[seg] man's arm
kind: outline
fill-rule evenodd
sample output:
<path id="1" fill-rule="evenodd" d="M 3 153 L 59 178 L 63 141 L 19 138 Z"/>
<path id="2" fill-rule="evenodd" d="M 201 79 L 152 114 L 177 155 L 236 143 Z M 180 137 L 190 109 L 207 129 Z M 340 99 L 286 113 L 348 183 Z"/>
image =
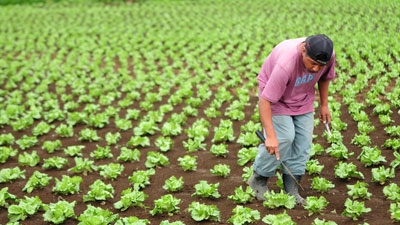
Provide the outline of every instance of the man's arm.
<path id="1" fill-rule="evenodd" d="M 270 102 L 262 98 L 259 98 L 259 112 L 262 125 L 265 130 L 266 136 L 266 140 L 264 144 L 265 144 L 267 150 L 271 155 L 275 154 L 277 159 L 279 160 L 280 159 L 278 147 L 279 147 L 279 143 L 276 136 L 272 121 L 272 113 L 271 109 Z"/>
<path id="2" fill-rule="evenodd" d="M 330 123 L 331 121 L 331 116 L 330 111 L 328 105 L 328 98 L 329 80 L 323 80 L 325 81 L 320 80 L 318 83 L 318 86 L 320 98 L 320 118 L 322 122 L 326 123 Z"/>

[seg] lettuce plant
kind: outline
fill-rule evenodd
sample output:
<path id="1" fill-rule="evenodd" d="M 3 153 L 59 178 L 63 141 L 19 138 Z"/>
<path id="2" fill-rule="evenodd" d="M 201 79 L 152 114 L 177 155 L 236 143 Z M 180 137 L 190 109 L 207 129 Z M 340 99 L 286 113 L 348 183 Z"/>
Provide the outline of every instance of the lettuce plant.
<path id="1" fill-rule="evenodd" d="M 18 151 L 12 148 L 13 147 L 0 146 L 0 163 L 5 163 L 9 158 L 17 155 Z"/>
<path id="2" fill-rule="evenodd" d="M 117 163 L 109 163 L 111 164 L 97 166 L 99 171 L 100 171 L 100 176 L 104 177 L 105 179 L 109 179 L 114 180 L 122 173 L 124 169 L 124 165 Z"/>
<path id="3" fill-rule="evenodd" d="M 24 134 L 21 138 L 16 141 L 16 142 L 22 150 L 24 150 L 34 146 L 38 143 L 38 141 L 37 137 L 33 136 L 28 136 Z"/>
<path id="4" fill-rule="evenodd" d="M 124 161 L 124 162 L 133 161 L 140 161 L 141 152 L 137 149 L 133 149 L 133 150 L 126 147 L 121 147 L 121 151 L 119 157 L 118 155 L 117 160 Z"/>
<path id="5" fill-rule="evenodd" d="M 227 156 L 229 152 L 230 151 L 226 148 L 229 147 L 225 144 L 221 143 L 219 144 L 212 144 L 211 148 L 210 149 L 210 153 L 216 156 L 227 157 Z"/>
<path id="6" fill-rule="evenodd" d="M 324 165 L 321 165 L 318 160 L 319 159 L 313 159 L 309 160 L 306 164 L 306 170 L 310 175 L 315 174 L 320 174 L 322 171 L 324 167 Z"/>
<path id="7" fill-rule="evenodd" d="M 42 173 L 38 171 L 34 171 L 34 172 L 29 179 L 25 185 L 22 190 L 28 192 L 26 193 L 31 193 L 34 189 L 38 188 L 42 188 L 48 185 L 49 185 L 49 181 L 53 178 L 45 173 Z"/>
<path id="8" fill-rule="evenodd" d="M 244 191 L 242 187 L 243 186 L 240 186 L 235 188 L 234 193 L 233 195 L 229 195 L 227 198 L 230 200 L 233 200 L 235 204 L 243 204 L 250 203 L 255 197 L 255 193 L 251 187 L 249 186 L 248 185 Z"/>
<path id="9" fill-rule="evenodd" d="M 87 209 L 81 214 L 80 214 L 78 218 L 79 224 L 111 224 L 117 220 L 119 216 L 118 214 L 113 214 L 111 211 L 90 205 L 87 205 Z"/>
<path id="10" fill-rule="evenodd" d="M 197 167 L 197 156 L 186 155 L 182 157 L 180 157 L 178 158 L 179 166 L 181 166 L 182 167 L 184 171 L 196 171 Z"/>
<path id="11" fill-rule="evenodd" d="M 258 152 L 258 148 L 256 147 L 244 147 L 239 150 L 237 154 L 238 158 L 237 163 L 238 165 L 243 166 L 250 162 L 254 161 L 256 157 Z"/>
<path id="12" fill-rule="evenodd" d="M 286 212 L 286 209 L 283 213 L 275 214 L 269 214 L 263 217 L 262 220 L 264 223 L 272 225 L 296 225 L 296 224 L 292 219 Z"/>
<path id="13" fill-rule="evenodd" d="M 344 205 L 345 207 L 344 211 L 342 213 L 343 216 L 349 217 L 353 219 L 354 221 L 358 220 L 358 218 L 371 211 L 371 208 L 365 207 L 365 203 L 364 202 L 360 202 L 356 200 L 352 201 L 351 199 L 347 198 Z"/>
<path id="14" fill-rule="evenodd" d="M 60 149 L 62 145 L 61 141 L 57 139 L 58 140 L 51 141 L 47 140 L 49 141 L 44 141 L 42 147 L 42 149 L 47 151 L 49 153 L 54 153 L 56 149 L 57 150 L 59 150 Z"/>
<path id="15" fill-rule="evenodd" d="M 118 132 L 115 133 L 107 132 L 105 136 L 105 139 L 108 145 L 110 145 L 117 144 L 118 142 L 121 138 L 121 134 Z"/>
<path id="16" fill-rule="evenodd" d="M 112 185 L 110 184 L 106 184 L 102 181 L 98 179 L 94 183 L 89 186 L 90 189 L 87 194 L 83 195 L 83 202 L 92 201 L 96 201 L 100 200 L 104 201 L 109 198 L 113 198 L 114 196 L 114 189 Z"/>
<path id="17" fill-rule="evenodd" d="M 324 219 L 315 218 L 312 224 L 313 225 L 337 225 L 337 223 L 333 221 L 327 221 Z"/>
<path id="18" fill-rule="evenodd" d="M 389 211 L 391 216 L 390 217 L 393 221 L 398 222 L 400 221 L 400 203 L 398 202 L 394 202 L 396 203 L 391 203 L 390 206 Z"/>
<path id="19" fill-rule="evenodd" d="M 321 213 L 321 212 L 328 204 L 328 202 L 324 196 L 320 196 L 319 198 L 316 196 L 308 196 L 306 199 L 306 204 L 305 202 L 304 209 L 305 209 L 309 212 L 309 216 L 313 215 L 315 213 Z"/>
<path id="20" fill-rule="evenodd" d="M 400 153 L 396 151 L 392 153 L 394 154 L 393 155 L 395 158 L 391 161 L 390 166 L 391 167 L 396 169 L 396 168 L 400 166 Z"/>
<path id="21" fill-rule="evenodd" d="M 171 216 L 180 209 L 178 205 L 181 203 L 181 200 L 177 198 L 170 194 L 167 194 L 162 196 L 158 199 L 154 200 L 154 207 L 151 211 L 150 209 L 150 214 L 153 216 L 157 214 L 161 214 L 166 213 L 170 216 Z"/>
<path id="22" fill-rule="evenodd" d="M 0 191 L 0 207 L 6 207 L 6 209 L 9 205 L 8 201 L 10 200 L 14 201 L 17 200 L 17 197 L 14 195 L 8 192 L 8 187 L 3 187 Z"/>
<path id="23" fill-rule="evenodd" d="M 346 186 L 349 191 L 347 192 L 349 196 L 350 196 L 354 199 L 361 198 L 366 199 L 370 199 L 372 195 L 372 194 L 368 192 L 368 184 L 364 182 L 357 181 L 356 184 L 352 185 L 346 185 Z"/>
<path id="24" fill-rule="evenodd" d="M 357 171 L 357 166 L 351 162 L 347 163 L 342 161 L 339 161 L 337 165 L 335 165 L 334 170 L 335 177 L 341 178 L 342 179 L 346 179 L 357 178 L 364 179 L 364 175 L 361 172 Z"/>
<path id="25" fill-rule="evenodd" d="M 189 153 L 194 152 L 200 150 L 206 150 L 206 143 L 203 143 L 203 140 L 206 139 L 202 137 L 200 138 L 193 138 L 195 139 L 189 138 L 188 141 L 183 141 L 183 146 Z"/>
<path id="26" fill-rule="evenodd" d="M 97 131 L 89 128 L 83 128 L 79 133 L 79 139 L 80 141 L 84 141 L 95 142 L 100 140 L 101 138 L 97 135 Z"/>
<path id="27" fill-rule="evenodd" d="M 172 121 L 168 121 L 164 123 L 161 129 L 161 132 L 163 136 L 176 136 L 180 134 L 181 134 L 182 130 L 183 130 L 181 125 L 180 123 L 176 123 Z"/>
<path id="28" fill-rule="evenodd" d="M 76 173 L 83 173 L 84 176 L 86 176 L 88 172 L 97 171 L 98 169 L 98 168 L 94 163 L 94 161 L 87 158 L 75 157 L 74 160 L 75 162 L 75 166 L 68 169 L 68 171 L 70 171 Z"/>
<path id="29" fill-rule="evenodd" d="M 272 190 L 269 191 L 264 193 L 264 196 L 266 200 L 263 202 L 263 206 L 272 209 L 282 207 L 286 207 L 284 208 L 290 209 L 294 208 L 296 204 L 296 200 L 295 197 L 286 193 L 282 190 L 281 189 L 279 193 L 276 193 Z"/>
<path id="30" fill-rule="evenodd" d="M 40 163 L 40 158 L 36 150 L 33 150 L 31 154 L 30 154 L 26 152 L 21 153 L 23 154 L 18 155 L 18 161 L 19 165 L 26 166 L 28 166 L 33 167 Z"/>
<path id="31" fill-rule="evenodd" d="M 24 196 L 24 199 L 20 199 L 18 205 L 10 205 L 8 208 L 8 214 L 9 222 L 11 223 L 25 220 L 28 216 L 34 215 L 42 206 L 42 202 L 40 198 L 38 196 L 32 197 Z"/>
<path id="32" fill-rule="evenodd" d="M 149 169 L 145 170 L 138 170 L 133 172 L 132 176 L 129 176 L 128 179 L 130 182 L 131 183 L 137 185 L 141 188 L 144 188 L 145 186 L 150 184 L 150 176 L 154 175 L 155 173 L 154 167 Z"/>
<path id="33" fill-rule="evenodd" d="M 126 143 L 127 147 L 135 147 L 139 146 L 143 147 L 150 146 L 150 139 L 146 136 L 139 136 L 135 135 L 130 138 L 130 140 Z"/>
<path id="34" fill-rule="evenodd" d="M 330 156 L 331 156 L 338 159 L 347 159 L 351 156 L 354 155 L 354 152 L 350 152 L 349 154 L 347 147 L 342 143 L 332 143 L 331 146 L 326 149 L 326 152 L 330 154 Z"/>
<path id="35" fill-rule="evenodd" d="M 82 150 L 86 147 L 83 145 L 71 145 L 73 146 L 68 146 L 63 150 L 64 154 L 75 157 L 76 156 L 77 156 L 81 157 L 82 155 Z"/>
<path id="36" fill-rule="evenodd" d="M 132 124 L 130 120 L 129 119 L 119 118 L 117 117 L 115 120 L 115 124 L 118 129 L 124 131 L 126 131 L 132 128 Z"/>
<path id="37" fill-rule="evenodd" d="M 165 166 L 170 164 L 168 157 L 159 152 L 151 151 L 150 150 L 147 154 L 147 156 L 145 164 L 146 168 L 150 168 L 159 167 Z"/>
<path id="38" fill-rule="evenodd" d="M 362 151 L 360 154 L 357 158 L 358 159 L 367 167 L 368 166 L 378 165 L 382 163 L 386 162 L 386 160 L 384 156 L 382 156 L 381 152 L 382 151 L 378 149 L 377 146 L 372 147 L 368 146 L 364 146 L 362 147 Z"/>
<path id="39" fill-rule="evenodd" d="M 210 170 L 211 174 L 218 176 L 224 177 L 224 178 L 228 176 L 229 176 L 231 169 L 230 171 L 230 166 L 226 164 L 216 164 L 218 165 L 213 165 L 215 166 L 211 169 Z"/>
<path id="40" fill-rule="evenodd" d="M 63 223 L 66 219 L 71 218 L 76 218 L 75 211 L 74 213 L 74 208 L 76 204 L 76 201 L 71 202 L 71 203 L 64 200 L 62 200 L 55 203 L 46 204 L 42 204 L 42 207 L 44 211 L 45 211 L 43 215 L 44 221 L 47 221 L 55 224 L 59 224 Z"/>
<path id="41" fill-rule="evenodd" d="M 241 144 L 243 146 L 253 146 L 257 145 L 260 141 L 256 134 L 253 132 L 245 132 L 240 134 L 237 140 L 237 143 Z"/>
<path id="42" fill-rule="evenodd" d="M 45 159 L 44 160 L 44 164 L 43 162 L 42 168 L 47 169 L 51 169 L 55 168 L 56 169 L 60 169 L 64 167 L 66 165 L 68 165 L 68 159 L 62 157 L 56 156 L 52 157 L 49 158 Z"/>
<path id="43" fill-rule="evenodd" d="M 138 185 L 134 185 L 134 189 L 130 188 L 126 189 L 121 192 L 121 199 L 118 201 L 114 203 L 114 208 L 118 209 L 122 211 L 126 211 L 129 207 L 136 207 L 134 206 L 144 207 L 144 206 L 143 202 L 147 199 L 148 195 L 143 192 L 138 189 L 140 189 Z"/>
<path id="44" fill-rule="evenodd" d="M 219 183 L 211 184 L 207 183 L 209 182 L 205 180 L 201 180 L 193 187 L 195 188 L 195 192 L 191 195 L 193 196 L 197 196 L 205 198 L 213 198 L 217 199 L 221 197 L 221 196 L 218 190 L 219 186 Z"/>
<path id="45" fill-rule="evenodd" d="M 0 146 L 11 145 L 13 145 L 15 141 L 15 138 L 13 134 L 12 133 L 9 133 L 5 134 L 1 134 L 0 137 Z"/>
<path id="46" fill-rule="evenodd" d="M 16 167 L 12 168 L 4 168 L 0 170 L 0 183 L 4 183 L 15 180 L 19 178 L 25 179 L 25 170 L 23 170 L 21 171 L 19 167 Z"/>
<path id="47" fill-rule="evenodd" d="M 90 156 L 96 159 L 108 159 L 113 157 L 113 155 L 110 146 L 107 146 L 109 145 L 103 147 L 103 146 L 96 145 L 96 149 L 90 153 Z"/>
<path id="48" fill-rule="evenodd" d="M 66 175 L 62 175 L 62 179 L 60 180 L 57 178 L 55 178 L 55 185 L 52 190 L 54 192 L 58 194 L 63 194 L 68 195 L 72 194 L 79 193 L 80 189 L 80 184 L 81 184 L 83 180 L 82 177 L 78 176 L 75 176 L 71 177 Z"/>
<path id="49" fill-rule="evenodd" d="M 155 141 L 155 146 L 157 146 L 160 150 L 162 152 L 166 152 L 170 150 L 173 146 L 174 144 L 174 140 L 170 137 L 159 136 Z"/>
<path id="50" fill-rule="evenodd" d="M 188 211 L 190 212 L 192 219 L 198 222 L 201 221 L 215 221 L 219 222 L 220 220 L 220 212 L 217 206 L 213 205 L 208 205 L 200 203 L 196 201 L 193 201 L 189 206 Z"/>
<path id="51" fill-rule="evenodd" d="M 311 188 L 320 192 L 327 192 L 331 189 L 335 187 L 335 185 L 330 181 L 323 177 L 316 177 L 312 178 Z"/>
<path id="52" fill-rule="evenodd" d="M 372 143 L 371 139 L 369 135 L 364 133 L 360 133 L 362 134 L 355 134 L 355 135 L 351 141 L 351 144 L 353 144 L 360 147 L 367 146 L 371 144 Z"/>
<path id="53" fill-rule="evenodd" d="M 38 136 L 46 134 L 55 126 L 50 125 L 47 123 L 43 121 L 39 122 L 32 130 L 32 134 L 35 136 Z"/>
<path id="54" fill-rule="evenodd" d="M 214 128 L 214 136 L 212 140 L 212 142 L 217 142 L 232 141 L 235 139 L 233 127 L 233 122 L 229 120 L 221 120 L 219 126 Z"/>
<path id="55" fill-rule="evenodd" d="M 371 169 L 372 177 L 372 182 L 376 182 L 382 185 L 387 181 L 390 179 L 395 177 L 395 169 L 393 168 L 386 168 L 383 166 L 378 167 L 380 168 L 373 168 Z"/>
<path id="56" fill-rule="evenodd" d="M 384 187 L 383 188 L 383 193 L 387 199 L 398 202 L 400 201 L 400 187 L 395 183 L 390 183 L 390 184 Z"/>
<path id="57" fill-rule="evenodd" d="M 184 181 L 183 182 L 183 177 L 180 177 L 179 179 L 174 176 L 171 176 L 171 177 L 165 180 L 165 184 L 163 185 L 163 189 L 168 191 L 171 192 L 175 192 L 179 191 L 183 189 Z"/>
<path id="58" fill-rule="evenodd" d="M 140 219 L 135 216 L 130 216 L 128 217 L 122 217 L 116 220 L 114 225 L 124 225 L 128 224 L 143 225 L 147 225 L 151 224 L 149 220 L 147 219 Z"/>
<path id="59" fill-rule="evenodd" d="M 310 158 L 312 158 L 314 156 L 322 155 L 322 154 L 325 150 L 323 146 L 321 144 L 317 143 L 312 143 L 310 151 Z"/>
<path id="60" fill-rule="evenodd" d="M 386 139 L 383 145 L 381 146 L 389 149 L 397 150 L 395 151 L 400 150 L 400 140 L 397 138 L 394 138 L 390 139 Z"/>

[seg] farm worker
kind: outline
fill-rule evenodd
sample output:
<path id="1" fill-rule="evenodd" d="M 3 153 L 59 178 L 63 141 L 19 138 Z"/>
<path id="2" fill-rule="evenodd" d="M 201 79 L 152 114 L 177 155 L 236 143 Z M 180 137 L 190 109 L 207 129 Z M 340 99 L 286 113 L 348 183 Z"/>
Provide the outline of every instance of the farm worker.
<path id="1" fill-rule="evenodd" d="M 305 199 L 299 195 L 298 184 L 305 172 L 305 168 L 310 156 L 314 123 L 314 111 L 315 87 L 318 83 L 320 110 L 319 118 L 324 123 L 329 123 L 331 119 L 328 103 L 328 89 L 329 83 L 335 76 L 335 55 L 331 39 L 323 34 L 306 37 L 286 40 L 276 45 L 263 64 L 257 78 L 259 89 L 259 113 L 266 142 L 259 145 L 258 152 L 253 167 L 254 172 L 249 181 L 249 185 L 255 191 L 257 200 L 265 200 L 264 193 L 268 191 L 267 180 L 274 175 L 277 168 L 282 161 L 289 171 L 287 171 L 282 167 L 284 189 L 286 193 L 295 196 L 297 204 L 304 205 Z M 290 175 L 290 171 L 294 176 L 298 183 Z"/>

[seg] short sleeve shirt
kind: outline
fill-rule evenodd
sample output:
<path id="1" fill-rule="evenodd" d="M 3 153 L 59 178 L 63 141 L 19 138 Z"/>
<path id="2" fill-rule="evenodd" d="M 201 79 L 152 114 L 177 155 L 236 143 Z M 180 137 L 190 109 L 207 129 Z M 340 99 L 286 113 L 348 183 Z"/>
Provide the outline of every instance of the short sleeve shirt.
<path id="1" fill-rule="evenodd" d="M 298 48 L 300 44 L 305 41 L 305 38 L 298 38 L 283 41 L 276 46 L 274 48 L 263 64 L 258 76 L 259 97 L 267 100 L 271 102 L 272 115 L 299 115 L 314 112 L 315 89 L 316 83 L 321 80 L 331 80 L 335 78 L 335 53 L 333 53 L 330 62 L 317 73 L 310 73 L 305 67 L 303 62 L 301 53 Z"/>

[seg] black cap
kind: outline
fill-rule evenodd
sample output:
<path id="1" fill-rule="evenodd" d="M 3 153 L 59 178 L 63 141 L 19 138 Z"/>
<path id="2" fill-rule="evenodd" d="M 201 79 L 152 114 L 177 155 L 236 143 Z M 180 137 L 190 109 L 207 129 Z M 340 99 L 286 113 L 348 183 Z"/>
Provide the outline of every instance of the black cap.
<path id="1" fill-rule="evenodd" d="M 323 65 L 325 65 L 330 61 L 333 51 L 333 43 L 331 39 L 324 34 L 320 34 L 316 35 L 307 37 L 305 43 L 305 47 L 307 54 L 310 58 Z"/>

